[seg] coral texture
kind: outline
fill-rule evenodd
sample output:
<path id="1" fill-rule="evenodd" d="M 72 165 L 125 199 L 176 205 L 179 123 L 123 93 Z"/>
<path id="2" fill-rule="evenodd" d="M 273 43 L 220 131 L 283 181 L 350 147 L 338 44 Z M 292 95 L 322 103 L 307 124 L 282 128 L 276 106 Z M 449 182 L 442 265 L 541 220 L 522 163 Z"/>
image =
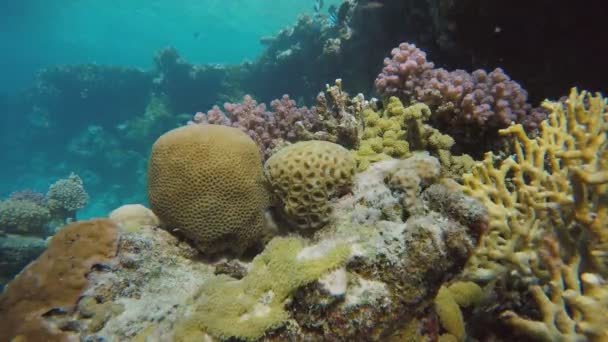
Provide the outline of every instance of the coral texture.
<path id="1" fill-rule="evenodd" d="M 296 107 L 295 101 L 291 100 L 288 95 L 284 95 L 280 100 L 271 101 L 272 112 L 266 110 L 266 104 L 258 104 L 251 96 L 246 95 L 241 103 L 224 103 L 225 114 L 216 106 L 205 114 L 197 113 L 194 117 L 193 122 L 201 124 L 217 124 L 230 126 L 241 129 L 249 135 L 259 147 L 265 159 L 269 157 L 273 150 L 284 141 L 294 141 L 298 134 L 296 130 L 298 126 L 311 127 L 314 117 L 311 111 L 305 107 L 300 108 Z"/>
<path id="2" fill-rule="evenodd" d="M 402 159 L 408 157 L 415 151 L 427 151 L 438 158 L 442 167 L 441 172 L 443 176 L 459 179 L 464 172 L 469 171 L 473 163 L 473 159 L 467 155 L 455 156 L 450 152 L 455 140 L 426 123 L 432 115 L 431 111 L 425 103 L 417 103 L 407 107 L 396 97 L 391 97 L 388 101 L 386 107 L 383 111 L 375 111 L 369 107 L 361 111 L 361 120 L 364 128 L 360 137 L 360 143 L 355 153 L 358 170 L 363 171 L 372 163 L 391 158 L 397 158 Z"/>
<path id="3" fill-rule="evenodd" d="M 84 188 L 82 179 L 76 174 L 72 173 L 68 178 L 59 180 L 50 186 L 47 195 L 49 208 L 54 216 L 62 218 L 74 218 L 77 210 L 85 207 L 88 203 L 89 197 Z"/>
<path id="4" fill-rule="evenodd" d="M 364 172 L 356 176 L 355 200 L 357 204 L 356 216 L 360 222 L 373 222 L 379 220 L 401 221 L 404 216 L 408 216 L 420 209 L 421 201 L 419 201 L 420 194 L 424 188 L 437 181 L 440 175 L 440 165 L 437 159 L 425 153 L 418 153 L 404 160 L 390 159 L 375 163 Z"/>
<path id="5" fill-rule="evenodd" d="M 507 127 L 511 122 L 522 123 L 528 128 L 535 128 L 545 115 L 540 111 L 533 111 L 531 106 L 527 103 L 527 93 L 519 84 L 512 80 L 500 69 L 496 69 L 489 73 L 483 70 L 477 70 L 472 73 L 461 70 L 450 71 L 440 68 L 434 68 L 434 64 L 427 61 L 426 54 L 411 44 L 403 43 L 391 51 L 392 58 L 385 58 L 385 65 L 375 82 L 378 92 L 385 97 L 397 96 L 406 101 L 414 101 L 426 103 L 433 112 L 433 120 L 441 130 L 449 134 L 460 143 L 473 144 L 483 137 L 493 139 L 498 129 Z"/>
<path id="6" fill-rule="evenodd" d="M 241 253 L 260 239 L 264 230 L 264 210 L 267 206 L 268 197 L 262 182 L 263 178 L 261 160 L 257 146 L 249 137 L 239 129 L 218 125 L 188 125 L 165 133 L 154 144 L 149 162 L 147 188 L 151 208 L 164 226 L 171 230 L 177 230 L 189 239 L 204 253 L 214 253 L 226 250 Z"/>
<path id="7" fill-rule="evenodd" d="M 15 278 L 0 296 L 0 340 L 5 341 L 51 341 L 68 340 L 70 330 L 55 324 L 52 316 L 72 311 L 79 298 L 88 285 L 87 275 L 95 264 L 108 262 L 115 256 L 118 242 L 118 228 L 112 221 L 100 219 L 80 222 L 71 224 L 62 229 L 52 238 L 46 251 Z"/>
<path id="8" fill-rule="evenodd" d="M 159 226 L 159 221 L 155 214 L 151 210 L 140 204 L 127 204 L 116 209 L 111 212 L 108 217 L 120 226 L 123 230 L 130 232 L 136 231 L 142 226 L 146 225 L 151 226 Z"/>
<path id="9" fill-rule="evenodd" d="M 288 220 L 292 224 L 302 231 L 318 229 L 329 222 L 331 215 L 331 209 L 330 200 L 349 189 L 355 172 L 355 162 L 349 151 L 339 145 L 330 142 L 318 141 L 306 141 L 290 145 L 280 150 L 265 162 L 265 176 L 271 186 L 272 192 L 280 201 L 281 211 Z"/>
<path id="10" fill-rule="evenodd" d="M 345 245 L 326 243 L 306 247 L 302 240 L 291 238 L 275 238 L 267 246 L 264 252 L 253 260 L 249 273 L 242 279 L 238 280 L 225 276 L 218 276 L 204 284 L 196 296 L 191 315 L 176 332 L 176 341 L 189 341 L 193 338 L 202 337 L 205 332 L 219 338 L 227 339 L 233 337 L 246 340 L 256 340 L 264 335 L 267 330 L 281 326 L 289 319 L 289 314 L 284 309 L 284 302 L 297 288 L 319 279 L 323 275 L 345 263 L 350 254 L 350 248 Z"/>
<path id="11" fill-rule="evenodd" d="M 0 201 L 0 232 L 7 233 L 13 233 L 23 235 L 33 235 L 44 236 L 46 232 L 46 225 L 50 220 L 51 216 L 48 208 L 27 200 L 19 200 L 9 199 L 4 201 Z"/>
<path id="12" fill-rule="evenodd" d="M 500 318 L 520 332 L 544 341 L 567 340 L 604 341 L 608 339 L 607 330 L 608 276 L 608 205 L 606 199 L 608 192 L 608 106 L 601 94 L 593 95 L 573 89 L 565 102 L 545 102 L 544 106 L 551 112 L 548 119 L 541 123 L 539 137 L 527 138 L 522 125 L 514 125 L 500 132 L 514 138 L 514 155 L 495 165 L 491 152 L 465 179 L 464 191 L 481 201 L 488 209 L 490 216 L 487 232 L 467 265 L 468 276 L 479 281 L 491 280 L 505 273 L 528 285 L 540 311 L 539 319 L 520 316 L 513 310 L 504 312 Z"/>
<path id="13" fill-rule="evenodd" d="M 283 95 L 280 99 L 271 101 L 270 105 L 272 110 L 268 111 L 265 104 L 258 104 L 251 96 L 246 95 L 241 103 L 224 103 L 224 113 L 217 105 L 206 113 L 199 112 L 195 114 L 191 123 L 204 124 L 216 124 L 236 127 L 247 133 L 256 143 L 259 147 L 266 161 L 274 152 L 288 144 L 304 140 L 321 140 L 334 142 L 347 146 L 354 146 L 357 142 L 357 134 L 358 126 L 356 118 L 364 105 L 363 95 L 350 99 L 348 94 L 342 91 L 340 78 L 333 87 L 328 85 L 325 93 L 321 92 L 317 97 L 317 105 L 311 108 L 303 107 L 297 107 L 296 102 L 287 95 Z"/>

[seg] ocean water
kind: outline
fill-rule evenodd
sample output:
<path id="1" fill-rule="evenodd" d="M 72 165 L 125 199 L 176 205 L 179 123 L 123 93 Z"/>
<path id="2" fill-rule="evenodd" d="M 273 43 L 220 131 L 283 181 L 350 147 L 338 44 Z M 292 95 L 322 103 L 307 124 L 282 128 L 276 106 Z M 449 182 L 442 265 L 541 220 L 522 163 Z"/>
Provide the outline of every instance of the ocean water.
<path id="1" fill-rule="evenodd" d="M 101 159 L 88 158 L 83 161 L 81 156 L 92 152 L 80 153 L 80 158 L 67 151 L 66 145 L 79 134 L 70 127 L 70 117 L 83 121 L 78 130 L 90 129 L 98 121 L 96 117 L 111 113 L 85 113 L 92 104 L 87 103 L 77 108 L 68 109 L 67 105 L 59 103 L 58 107 L 65 106 L 62 124 L 49 127 L 42 114 L 33 110 L 21 96 L 35 86 L 37 72 L 42 69 L 62 65 L 94 64 L 98 65 L 137 68 L 148 70 L 153 69 L 153 57 L 157 51 L 170 46 L 176 48 L 184 59 L 193 64 L 235 64 L 255 60 L 262 50 L 260 38 L 274 35 L 285 26 L 293 24 L 299 15 L 314 13 L 314 2 L 302 0 L 236 0 L 232 1 L 212 0 L 188 0 L 177 2 L 167 0 L 101 1 L 94 0 L 74 1 L 29 1 L 3 1 L 0 10 L 0 38 L 4 44 L 0 58 L 0 103 L 2 111 L 0 118 L 0 141 L 4 150 L 0 157 L 0 193 L 2 198 L 17 190 L 25 189 L 46 192 L 50 184 L 74 171 L 81 174 L 91 195 L 91 203 L 79 213 L 79 217 L 86 218 L 104 215 L 121 200 L 102 189 L 117 188 L 125 200 L 146 201 L 142 180 L 134 187 L 123 183 L 138 183 L 132 177 L 122 178 L 119 172 L 108 168 Z M 140 113 L 119 114 L 120 119 L 107 123 L 106 127 L 115 126 Z M 210 103 L 221 103 L 220 99 L 209 96 Z M 140 159 L 131 168 L 143 167 Z M 327 6 L 338 1 L 325 1 Z M 84 116 L 89 116 L 90 120 L 80 120 Z"/>
<path id="2" fill-rule="evenodd" d="M 602 1 L 297 0 L 0 0 L 0 342 L 77 341 L 388 341 L 608 341 L 608 98 L 607 11 Z"/>

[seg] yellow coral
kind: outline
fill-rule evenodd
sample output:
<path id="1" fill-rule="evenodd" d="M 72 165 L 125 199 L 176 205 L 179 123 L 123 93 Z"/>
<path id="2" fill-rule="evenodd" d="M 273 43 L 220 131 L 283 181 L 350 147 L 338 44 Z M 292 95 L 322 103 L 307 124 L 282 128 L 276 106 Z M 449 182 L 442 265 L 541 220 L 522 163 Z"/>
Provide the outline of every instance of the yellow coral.
<path id="1" fill-rule="evenodd" d="M 467 265 L 468 276 L 480 280 L 491 279 L 507 271 L 525 281 L 548 284 L 550 291 L 546 294 L 540 285 L 531 285 L 531 290 L 540 308 L 544 321 L 535 321 L 520 317 L 511 311 L 502 315 L 506 321 L 522 331 L 545 340 L 588 339 L 594 341 L 608 340 L 606 305 L 608 288 L 604 279 L 607 275 L 608 237 L 608 145 L 608 116 L 606 100 L 599 94 L 593 95 L 573 89 L 565 103 L 545 102 L 543 106 L 551 111 L 548 119 L 541 124 L 539 136 L 532 139 L 527 137 L 521 125 L 514 125 L 499 132 L 513 137 L 515 154 L 495 166 L 493 154 L 487 154 L 483 163 L 475 166 L 472 173 L 464 176 L 464 191 L 486 204 L 490 218 L 488 231 L 481 239 L 479 246 Z M 591 307 L 602 308 L 603 313 L 591 314 Z M 578 269 L 582 262 L 588 265 L 585 274 Z"/>
<path id="2" fill-rule="evenodd" d="M 204 331 L 216 337 L 224 339 L 235 338 L 242 340 L 257 340 L 268 330 L 283 325 L 290 315 L 284 308 L 286 299 L 299 287 L 319 279 L 323 275 L 345 263 L 351 252 L 348 246 L 327 241 L 311 246 L 306 246 L 303 240 L 295 238 L 276 238 L 268 243 L 264 252 L 254 259 L 249 273 L 242 279 L 236 280 L 227 276 L 219 276 L 205 283 L 196 296 L 192 311 L 188 319 L 180 323 L 176 331 L 175 341 L 201 340 Z"/>
<path id="3" fill-rule="evenodd" d="M 483 297 L 483 289 L 473 282 L 467 281 L 458 281 L 448 286 L 443 285 L 439 290 L 434 301 L 437 314 L 443 327 L 448 333 L 441 336 L 446 340 L 464 341 L 466 334 L 465 325 L 461 309 L 463 307 L 467 307 L 479 303 Z"/>
<path id="4" fill-rule="evenodd" d="M 441 163 L 443 176 L 459 179 L 461 175 L 472 167 L 473 161 L 468 155 L 456 157 L 451 154 L 450 150 L 454 143 L 453 138 L 442 133 L 425 123 L 431 116 L 431 112 L 428 106 L 422 103 L 417 103 L 405 108 L 397 97 L 391 97 L 388 102 L 383 112 L 376 112 L 369 108 L 364 110 L 361 115 L 364 127 L 360 139 L 359 148 L 354 152 L 358 171 L 364 171 L 373 163 L 391 158 L 402 159 L 409 157 L 413 151 L 427 151 L 438 157 Z"/>
<path id="5" fill-rule="evenodd" d="M 177 230 L 191 240 L 202 252 L 213 253 L 228 249 L 240 254 L 264 235 L 264 210 L 268 204 L 268 196 L 263 185 L 263 180 L 261 159 L 257 145 L 244 132 L 235 128 L 217 125 L 188 125 L 165 133 L 155 143 L 149 160 L 147 189 L 151 208 L 165 227 Z"/>
<path id="6" fill-rule="evenodd" d="M 304 230 L 319 228 L 328 222 L 331 212 L 330 199 L 350 188 L 355 170 L 355 162 L 349 151 L 339 145 L 329 142 L 312 140 L 293 144 L 281 149 L 267 160 L 264 168 L 266 178 L 270 184 L 273 192 L 281 201 L 283 212 L 291 223 Z"/>

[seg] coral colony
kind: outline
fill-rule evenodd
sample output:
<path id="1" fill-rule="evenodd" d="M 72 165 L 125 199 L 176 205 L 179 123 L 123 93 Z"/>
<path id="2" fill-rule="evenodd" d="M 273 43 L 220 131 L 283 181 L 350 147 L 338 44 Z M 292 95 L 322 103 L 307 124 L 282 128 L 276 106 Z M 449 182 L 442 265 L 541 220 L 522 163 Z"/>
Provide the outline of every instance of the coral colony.
<path id="1" fill-rule="evenodd" d="M 378 98 L 348 94 L 341 78 L 323 88 L 307 107 L 286 94 L 266 105 L 242 93 L 220 106 L 203 103 L 178 127 L 166 125 L 175 106 L 181 74 L 175 70 L 162 74 L 145 116 L 126 125 L 155 140 L 144 147 L 150 149 L 145 178 L 149 207 L 139 204 L 122 205 L 104 218 L 78 221 L 76 215 L 90 200 L 80 177 L 74 174 L 51 185 L 46 195 L 29 190 L 17 192 L 0 202 L 0 279 L 7 285 L 0 296 L 0 341 L 477 341 L 608 341 L 608 101 L 600 94 L 572 88 L 561 100 L 547 100 L 535 109 L 528 100 L 528 93 L 502 69 L 466 71 L 437 68 L 415 44 L 400 43 L 383 62 L 377 59 L 379 73 L 372 82 Z M 326 20 L 326 30 L 339 31 L 343 40 L 355 1 L 348 8 L 333 8 L 331 23 L 319 13 L 314 20 Z M 171 49 L 157 55 L 157 65 L 194 70 Z M 293 29 L 279 33 L 274 42 L 300 34 Z M 382 9 L 382 2 L 365 2 L 365 12 Z M 189 72 L 189 83 L 211 70 Z M 81 139 L 101 139 L 103 128 Z"/>

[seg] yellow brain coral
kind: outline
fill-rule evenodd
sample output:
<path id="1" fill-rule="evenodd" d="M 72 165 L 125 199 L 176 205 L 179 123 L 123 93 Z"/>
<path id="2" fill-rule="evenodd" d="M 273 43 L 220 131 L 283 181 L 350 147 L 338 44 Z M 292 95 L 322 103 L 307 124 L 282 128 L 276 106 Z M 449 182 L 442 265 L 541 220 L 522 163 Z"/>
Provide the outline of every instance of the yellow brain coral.
<path id="1" fill-rule="evenodd" d="M 256 144 L 243 132 L 234 128 L 217 125 L 190 125 L 175 129 L 164 134 L 154 144 L 148 167 L 148 181 L 147 188 L 151 208 L 165 227 L 176 229 L 188 238 L 204 253 L 213 253 L 229 250 L 240 254 L 260 238 L 264 230 L 264 212 L 268 198 L 263 185 L 261 158 Z"/>
<path id="2" fill-rule="evenodd" d="M 300 229 L 308 230 L 319 228 L 328 222 L 331 212 L 330 199 L 351 186 L 356 164 L 354 159 L 348 150 L 337 144 L 323 141 L 306 141 L 296 143 L 280 150 L 266 161 L 265 168 L 265 175 L 270 184 L 275 195 L 281 200 L 283 207 L 283 213 L 289 221 Z"/>

